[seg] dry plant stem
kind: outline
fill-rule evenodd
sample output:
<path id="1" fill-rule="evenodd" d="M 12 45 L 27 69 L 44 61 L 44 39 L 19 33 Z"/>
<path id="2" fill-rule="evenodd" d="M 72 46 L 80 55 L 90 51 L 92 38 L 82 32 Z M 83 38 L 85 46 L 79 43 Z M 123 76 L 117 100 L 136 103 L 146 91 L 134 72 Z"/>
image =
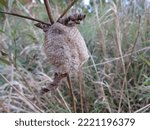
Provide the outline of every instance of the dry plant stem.
<path id="1" fill-rule="evenodd" d="M 43 24 L 50 25 L 49 23 L 44 22 L 40 20 L 35 19 L 27 16 L 19 15 L 21 14 L 12 13 L 8 12 L 0 11 L 0 13 L 9 14 L 10 15 L 17 16 L 18 17 L 27 19 L 38 22 Z"/>
<path id="2" fill-rule="evenodd" d="M 103 99 L 107 102 L 107 108 L 109 111 L 110 113 L 111 111 L 110 106 L 104 91 L 103 86 L 101 88 L 101 85 L 99 85 L 98 88 L 100 90 L 101 94 L 100 96 L 104 98 Z M 94 60 L 92 57 L 91 55 L 91 57 L 92 61 L 94 65 L 94 68 L 96 72 L 96 79 L 99 80 L 100 78 L 99 73 L 98 75 L 98 71 Z"/>
<path id="3" fill-rule="evenodd" d="M 126 72 L 128 72 L 129 68 L 131 64 L 132 57 L 131 57 L 134 51 L 135 47 L 137 43 L 138 38 L 140 33 L 140 28 L 141 18 L 139 16 L 139 20 L 138 27 L 137 34 L 134 42 L 133 45 L 131 52 L 131 55 L 129 57 L 129 63 L 127 67 Z M 127 75 L 127 73 L 125 74 Z"/>
<path id="4" fill-rule="evenodd" d="M 78 84 L 81 85 L 80 88 L 80 98 L 81 108 L 82 112 L 88 112 L 88 108 L 87 107 L 88 105 L 87 104 L 85 90 L 85 84 L 82 70 L 81 73 L 79 77 L 80 78 L 79 81 L 80 83 Z M 82 81 L 80 81 L 80 80 L 81 80 Z"/>
<path id="5" fill-rule="evenodd" d="M 30 106 L 36 109 L 36 112 L 43 112 L 40 108 L 35 105 L 30 101 L 23 95 L 19 92 L 20 91 L 16 89 L 5 77 L 6 76 L 4 76 L 1 74 L 0 74 L 3 79 L 17 92 L 24 100 L 25 98 L 26 103 Z"/>
<path id="6" fill-rule="evenodd" d="M 69 86 L 70 95 L 72 99 L 72 107 L 74 114 L 76 111 L 76 104 L 74 95 L 73 90 L 72 84 L 70 78 L 69 74 L 68 73 L 66 79 L 67 77 L 68 88 Z"/>
<path id="7" fill-rule="evenodd" d="M 16 69 L 22 78 L 22 79 L 25 83 L 25 84 L 29 89 L 32 93 L 34 97 L 38 102 L 39 103 L 43 106 L 45 105 L 39 100 L 37 93 L 36 95 L 32 87 L 29 85 L 28 80 L 25 79 L 25 78 L 19 70 L 17 67 Z"/>
<path id="8" fill-rule="evenodd" d="M 144 110 L 146 110 L 150 108 L 150 104 L 147 104 L 147 105 L 141 108 L 134 112 L 135 113 L 143 113 Z"/>
<path id="9" fill-rule="evenodd" d="M 58 19 L 57 21 L 59 21 L 59 19 L 63 17 L 67 12 L 78 0 L 75 0 L 66 8 Z"/>
<path id="10" fill-rule="evenodd" d="M 100 41 L 102 48 L 104 58 L 108 57 L 107 56 L 107 54 L 105 42 L 105 38 L 103 30 L 103 27 L 101 25 L 98 11 L 98 7 L 96 3 L 96 0 L 94 0 L 94 4 L 96 17 L 98 25 L 99 31 L 101 37 Z M 103 98 L 107 103 L 107 108 L 110 113 L 111 111 L 110 106 L 106 96 L 105 93 L 103 86 L 104 85 L 101 86 L 100 84 L 97 89 L 99 89 L 101 93 Z M 103 67 L 106 68 L 106 65 Z"/>
<path id="11" fill-rule="evenodd" d="M 63 97 L 60 91 L 59 90 L 58 88 L 57 91 L 63 102 L 67 110 L 71 113 L 71 111 L 67 103 Z"/>
<path id="12" fill-rule="evenodd" d="M 99 32 L 101 36 L 100 39 L 101 43 L 100 41 L 101 44 L 104 57 L 105 59 L 107 57 L 107 53 L 106 48 L 105 38 L 103 28 L 103 26 L 101 26 L 100 21 L 98 9 L 98 7 L 96 3 L 96 0 L 94 0 L 94 4 L 96 17 L 99 29 Z"/>
<path id="13" fill-rule="evenodd" d="M 82 83 L 83 82 L 82 78 L 82 74 L 81 73 L 83 72 L 79 71 L 78 76 L 79 83 L 80 91 L 80 100 L 81 110 L 82 114 L 84 112 L 84 108 L 83 99 L 85 97 L 84 94 L 84 88 L 82 87 L 84 87 Z"/>
<path id="14" fill-rule="evenodd" d="M 134 42 L 133 45 L 131 52 L 131 55 L 129 57 L 129 61 L 128 65 L 126 69 L 126 72 L 124 78 L 124 83 L 127 76 L 127 74 L 129 70 L 132 60 L 132 57 L 131 57 L 137 43 L 138 38 L 140 33 L 140 20 L 141 20 L 139 16 L 139 22 L 138 25 L 139 23 L 138 27 L 137 34 Z M 129 112 L 131 112 L 131 107 L 129 99 L 129 97 L 128 100 Z M 128 97 L 128 92 L 127 91 L 127 95 Z"/>
<path id="15" fill-rule="evenodd" d="M 126 65 L 123 65 L 124 74 L 125 74 L 122 87 L 121 92 L 121 96 L 119 104 L 118 112 L 122 111 L 121 110 L 121 105 L 123 97 L 123 94 L 124 86 L 127 86 L 127 77 L 126 79 L 127 75 L 127 74 L 131 64 L 131 56 L 133 55 L 130 55 L 129 59 L 129 63 L 127 67 L 127 68 L 126 70 L 124 66 Z M 131 49 L 131 54 L 132 54 L 136 45 L 139 35 L 140 31 L 139 33 L 140 27 L 140 17 L 139 19 L 139 23 L 137 35 L 133 44 L 132 51 Z M 129 100 L 128 98 L 128 104 L 129 110 L 131 113 L 130 109 L 131 111 L 131 107 L 129 101 Z M 124 63 L 123 58 L 122 59 L 122 63 Z"/>
<path id="16" fill-rule="evenodd" d="M 113 2 L 112 4 L 112 9 L 114 14 L 115 22 L 115 29 L 116 35 L 115 33 L 116 37 L 116 41 L 119 52 L 120 58 L 121 56 L 121 61 L 124 75 L 126 74 L 126 70 L 124 61 L 123 57 L 122 48 L 122 43 L 121 45 L 122 41 L 122 38 L 120 26 L 118 15 L 117 8 L 115 4 Z M 126 76 L 125 75 L 124 79 L 123 83 L 121 87 L 120 98 L 118 109 L 118 112 L 121 112 L 121 106 L 123 97 L 124 87 L 127 86 L 127 80 Z"/>
<path id="17" fill-rule="evenodd" d="M 80 93 L 80 99 L 81 111 L 83 114 L 84 110 L 83 105 L 84 107 L 83 100 L 83 89 L 81 76 L 79 76 L 79 81 Z"/>
<path id="18" fill-rule="evenodd" d="M 50 5 L 49 0 L 44 0 L 44 2 L 47 12 L 50 22 L 52 25 L 54 22 L 53 17 L 52 17 Z"/>

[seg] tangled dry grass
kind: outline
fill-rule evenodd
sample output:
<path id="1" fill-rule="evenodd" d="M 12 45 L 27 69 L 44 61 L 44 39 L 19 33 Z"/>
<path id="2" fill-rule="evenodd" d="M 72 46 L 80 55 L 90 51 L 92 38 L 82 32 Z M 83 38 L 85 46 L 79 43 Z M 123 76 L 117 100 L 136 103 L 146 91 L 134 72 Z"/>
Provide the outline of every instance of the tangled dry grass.
<path id="1" fill-rule="evenodd" d="M 118 5 L 113 3 L 104 6 L 94 3 L 94 10 L 93 14 L 89 14 L 83 24 L 80 25 L 79 29 L 85 40 L 89 51 L 90 59 L 83 67 L 76 78 L 72 78 L 72 82 L 76 99 L 77 108 L 77 112 L 150 112 L 150 38 L 150 34 L 149 30 L 150 26 L 150 10 L 146 8 L 140 14 L 136 14 L 136 11 L 131 12 L 126 10 Z M 44 40 L 44 36 L 42 31 L 33 26 L 32 22 L 27 20 L 23 20 L 9 16 L 1 17 L 2 21 L 0 24 L 0 89 L 0 112 L 72 112 L 70 96 L 67 94 L 69 93 L 65 82 L 57 91 L 54 95 L 48 94 L 43 96 L 39 94 L 39 90 L 44 87 L 50 82 L 52 81 L 53 75 L 53 68 L 46 60 L 45 54 L 42 50 L 42 45 Z M 31 15 L 21 3 L 17 3 L 16 10 Z M 36 12 L 44 8 L 38 5 L 33 12 L 37 16 L 47 17 L 41 13 L 37 15 Z"/>

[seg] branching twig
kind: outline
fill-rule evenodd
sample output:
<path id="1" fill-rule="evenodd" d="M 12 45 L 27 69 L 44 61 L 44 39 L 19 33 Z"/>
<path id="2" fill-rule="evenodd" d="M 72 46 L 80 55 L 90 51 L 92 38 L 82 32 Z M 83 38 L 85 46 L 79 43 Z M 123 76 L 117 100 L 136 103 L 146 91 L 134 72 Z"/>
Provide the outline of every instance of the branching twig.
<path id="1" fill-rule="evenodd" d="M 53 17 L 52 17 L 50 5 L 49 0 L 44 0 L 44 2 L 47 12 L 49 19 L 52 25 L 54 22 Z"/>
<path id="2" fill-rule="evenodd" d="M 75 0 L 66 8 L 58 19 L 57 21 L 59 21 L 59 19 L 63 17 L 67 12 L 78 0 Z"/>
<path id="3" fill-rule="evenodd" d="M 23 18 L 27 19 L 41 23 L 48 25 L 51 25 L 48 23 L 44 22 L 40 20 L 35 19 L 27 16 L 19 15 L 21 14 L 12 13 L 8 12 L 0 11 L 0 13 L 8 14 L 11 15 Z"/>

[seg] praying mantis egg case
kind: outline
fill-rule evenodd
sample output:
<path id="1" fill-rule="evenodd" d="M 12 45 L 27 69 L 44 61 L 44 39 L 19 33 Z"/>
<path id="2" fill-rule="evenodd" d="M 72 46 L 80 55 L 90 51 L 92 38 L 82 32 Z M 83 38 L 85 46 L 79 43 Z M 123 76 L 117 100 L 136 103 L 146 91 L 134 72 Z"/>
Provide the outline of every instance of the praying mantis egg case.
<path id="1" fill-rule="evenodd" d="M 87 61 L 89 57 L 87 48 L 84 40 L 76 26 L 70 27 L 64 25 L 60 23 L 56 22 L 48 28 L 48 29 L 45 33 L 45 40 L 44 47 L 44 51 L 47 57 L 49 63 L 53 65 L 55 68 L 55 72 L 62 74 L 69 73 L 67 74 L 72 73 L 70 74 L 76 73 L 79 69 L 80 66 L 84 64 L 83 63 Z"/>

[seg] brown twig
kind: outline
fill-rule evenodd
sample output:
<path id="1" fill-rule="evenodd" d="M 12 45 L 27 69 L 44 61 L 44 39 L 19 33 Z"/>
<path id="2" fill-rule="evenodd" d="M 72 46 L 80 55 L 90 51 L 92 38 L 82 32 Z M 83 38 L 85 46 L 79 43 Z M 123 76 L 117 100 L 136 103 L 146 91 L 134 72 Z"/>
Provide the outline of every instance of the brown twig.
<path id="1" fill-rule="evenodd" d="M 76 104 L 74 95 L 73 90 L 73 89 L 70 78 L 69 74 L 67 74 L 67 82 L 69 87 L 69 91 L 72 99 L 72 105 L 73 111 L 75 114 L 76 110 Z"/>
<path id="2" fill-rule="evenodd" d="M 40 20 L 35 19 L 27 16 L 19 15 L 21 14 L 12 13 L 8 12 L 0 11 L 0 13 L 9 14 L 10 15 L 17 16 L 18 17 L 27 19 L 38 22 L 43 24 L 50 25 L 49 23 L 44 22 Z"/>
<path id="3" fill-rule="evenodd" d="M 58 19 L 57 21 L 59 21 L 59 19 L 63 17 L 67 12 L 78 0 L 75 0 L 66 8 Z"/>
<path id="4" fill-rule="evenodd" d="M 82 83 L 83 81 L 82 77 L 83 79 L 82 75 L 82 71 L 80 70 L 78 74 L 79 85 L 80 91 L 80 99 L 81 111 L 83 114 L 84 110 L 84 105 L 83 101 L 85 96 L 84 93 L 84 87 Z"/>
<path id="5" fill-rule="evenodd" d="M 53 17 L 52 17 L 50 5 L 49 0 L 44 0 L 44 2 L 47 12 L 49 19 L 52 25 L 54 22 Z"/>

